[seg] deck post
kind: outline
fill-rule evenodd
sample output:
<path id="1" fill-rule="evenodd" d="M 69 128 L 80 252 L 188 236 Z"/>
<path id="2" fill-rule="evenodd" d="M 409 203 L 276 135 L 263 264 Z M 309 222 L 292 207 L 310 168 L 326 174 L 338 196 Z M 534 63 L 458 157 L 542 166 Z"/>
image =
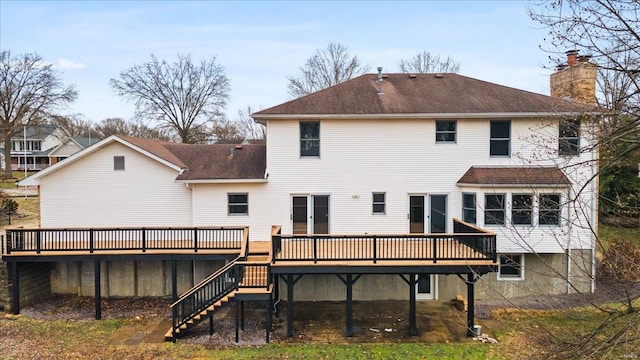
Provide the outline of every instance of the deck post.
<path id="1" fill-rule="evenodd" d="M 100 321 L 101 317 L 101 262 L 97 259 L 94 263 L 94 285 L 95 307 L 95 319 Z"/>
<path id="2" fill-rule="evenodd" d="M 12 289 L 11 310 L 13 315 L 16 315 L 20 313 L 20 303 L 19 280 L 19 262 L 12 262 L 12 270 L 11 277 Z"/>
<path id="3" fill-rule="evenodd" d="M 270 343 L 270 333 L 272 325 L 271 326 L 272 320 L 272 313 L 273 315 L 272 308 L 272 302 L 271 295 L 267 301 L 266 300 L 267 311 L 265 325 L 265 332 L 266 330 L 265 339 L 266 343 Z"/>
<path id="4" fill-rule="evenodd" d="M 171 269 L 172 275 L 171 273 L 172 289 L 172 302 L 176 302 L 178 298 L 177 281 L 177 260 L 172 260 L 171 263 Z"/>
<path id="5" fill-rule="evenodd" d="M 245 307 L 244 300 L 240 300 L 240 309 L 241 313 L 240 316 L 241 326 L 241 330 L 244 331 L 245 329 Z"/>
<path id="6" fill-rule="evenodd" d="M 287 274 L 286 282 L 287 284 L 287 332 L 286 337 L 293 337 L 293 300 L 294 298 L 293 293 L 294 281 L 293 274 Z"/>
<path id="7" fill-rule="evenodd" d="M 353 300 L 352 291 L 353 283 L 352 274 L 346 274 L 346 283 L 345 281 L 346 289 L 346 337 L 353 337 Z"/>
<path id="8" fill-rule="evenodd" d="M 235 313 L 235 343 L 237 344 L 239 341 L 239 312 L 240 308 L 239 305 L 239 301 L 235 300 L 237 301 L 234 301 Z"/>
<path id="9" fill-rule="evenodd" d="M 475 336 L 474 325 L 475 310 L 474 307 L 474 287 L 475 281 L 474 274 L 470 273 L 467 276 L 467 282 L 466 280 L 467 288 L 468 311 L 467 314 L 467 336 L 471 337 Z"/>
<path id="10" fill-rule="evenodd" d="M 410 302 L 409 317 L 409 335 L 413 336 L 417 335 L 416 318 L 416 287 L 417 281 L 416 274 L 409 274 Z"/>

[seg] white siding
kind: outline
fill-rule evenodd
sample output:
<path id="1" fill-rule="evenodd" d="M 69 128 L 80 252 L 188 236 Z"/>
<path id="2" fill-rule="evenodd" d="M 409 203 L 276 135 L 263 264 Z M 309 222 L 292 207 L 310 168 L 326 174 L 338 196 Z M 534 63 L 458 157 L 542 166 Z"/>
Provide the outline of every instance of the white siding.
<path id="1" fill-rule="evenodd" d="M 489 157 L 490 119 L 462 120 L 457 123 L 457 142 L 453 144 L 435 143 L 435 120 L 352 121 L 348 120 L 321 120 L 320 158 L 299 158 L 299 121 L 269 121 L 268 152 L 269 184 L 256 190 L 253 199 L 266 199 L 251 216 L 252 236 L 256 231 L 254 224 L 282 224 L 284 233 L 291 233 L 290 208 L 290 194 L 330 194 L 330 229 L 332 233 L 408 233 L 408 194 L 448 194 L 448 230 L 451 231 L 451 218 L 461 216 L 461 195 L 463 190 L 475 192 L 479 204 L 483 204 L 485 188 L 463 189 L 455 184 L 470 166 L 496 166 L 511 165 L 528 166 L 557 164 L 566 171 L 569 178 L 580 186 L 595 172 L 588 166 L 570 166 L 591 158 L 592 154 L 588 153 L 575 158 L 557 158 L 557 121 L 524 120 L 520 119 L 511 122 L 512 156 L 508 158 L 493 158 Z M 580 197 L 586 202 L 583 214 L 568 206 L 563 209 L 564 226 L 557 228 L 520 228 L 496 227 L 499 251 L 509 252 L 514 251 L 562 252 L 570 240 L 571 247 L 591 248 L 591 236 L 583 226 L 593 215 L 593 188 L 589 187 Z M 371 208 L 371 192 L 386 192 L 386 215 L 373 215 Z M 478 224 L 482 225 L 483 212 L 478 208 Z M 525 189 L 530 192 L 548 192 L 548 190 Z M 584 137 L 581 145 L 585 146 L 588 139 Z M 571 238 L 566 237 L 571 228 Z M 211 187 L 206 191 L 217 191 Z"/>
<path id="2" fill-rule="evenodd" d="M 140 226 L 182 226 L 191 225 L 191 191 L 183 184 L 175 183 L 176 171 L 150 158 L 117 143 L 113 143 L 98 151 L 42 178 L 40 187 L 41 219 L 41 227 L 96 227 L 107 226 L 111 227 Z M 113 156 L 125 156 L 125 171 L 114 171 Z"/>
<path id="3" fill-rule="evenodd" d="M 67 157 L 72 155 L 83 149 L 80 146 L 70 139 L 69 139 L 61 146 L 54 151 L 49 154 L 50 157 Z"/>

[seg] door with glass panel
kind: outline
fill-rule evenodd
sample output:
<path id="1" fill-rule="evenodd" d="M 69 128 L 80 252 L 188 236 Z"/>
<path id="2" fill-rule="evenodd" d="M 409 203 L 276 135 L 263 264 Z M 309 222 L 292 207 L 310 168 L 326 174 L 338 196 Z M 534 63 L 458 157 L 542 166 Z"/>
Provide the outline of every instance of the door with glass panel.
<path id="1" fill-rule="evenodd" d="M 293 234 L 329 234 L 329 195 L 294 195 L 292 198 L 292 216 L 291 214 Z"/>

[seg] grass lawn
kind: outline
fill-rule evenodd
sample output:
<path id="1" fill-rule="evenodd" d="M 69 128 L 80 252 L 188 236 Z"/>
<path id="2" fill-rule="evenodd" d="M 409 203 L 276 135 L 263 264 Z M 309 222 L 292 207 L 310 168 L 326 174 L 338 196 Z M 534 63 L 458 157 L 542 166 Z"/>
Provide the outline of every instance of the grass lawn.
<path id="1" fill-rule="evenodd" d="M 0 189 L 8 189 L 15 188 L 17 187 L 16 183 L 21 180 L 25 177 L 25 175 L 24 171 L 13 171 L 12 174 L 12 179 L 5 180 L 1 180 L 0 183 Z M 35 173 L 33 172 L 27 172 L 27 176 L 33 175 Z"/>

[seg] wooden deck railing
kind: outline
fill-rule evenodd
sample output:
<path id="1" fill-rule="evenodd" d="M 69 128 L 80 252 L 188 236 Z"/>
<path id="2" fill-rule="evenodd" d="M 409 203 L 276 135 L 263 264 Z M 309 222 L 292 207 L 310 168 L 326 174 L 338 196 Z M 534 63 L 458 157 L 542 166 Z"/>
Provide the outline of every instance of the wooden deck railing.
<path id="1" fill-rule="evenodd" d="M 191 250 L 195 252 L 201 249 L 206 250 L 241 250 L 244 241 L 248 239 L 248 227 L 212 227 L 190 228 L 99 228 L 77 229 L 6 229 L 6 254 L 17 252 L 53 253 L 58 252 L 83 252 L 108 251 L 112 252 L 138 250 L 144 252 L 151 250 Z"/>
<path id="2" fill-rule="evenodd" d="M 435 263 L 444 260 L 489 260 L 496 261 L 496 235 L 454 218 L 454 234 L 414 234 L 392 235 L 321 235 L 317 234 L 301 235 L 282 234 L 279 227 L 273 226 L 272 239 L 273 263 L 284 261 L 312 261 L 316 263 L 324 261 L 353 261 L 358 260 L 375 262 L 380 261 L 431 261 Z"/>

